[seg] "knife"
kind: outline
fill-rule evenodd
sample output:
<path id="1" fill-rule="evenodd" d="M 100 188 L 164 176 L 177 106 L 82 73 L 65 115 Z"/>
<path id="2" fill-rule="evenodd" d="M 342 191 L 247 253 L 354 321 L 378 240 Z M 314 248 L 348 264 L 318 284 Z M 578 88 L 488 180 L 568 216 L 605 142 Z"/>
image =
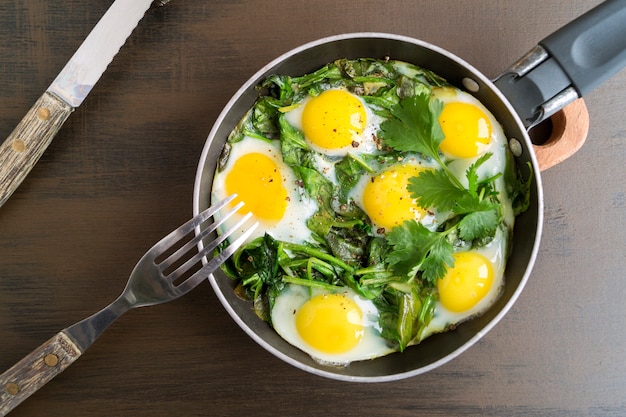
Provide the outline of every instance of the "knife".
<path id="1" fill-rule="evenodd" d="M 90 33 L 53 82 L 28 112 L 8 137 L 0 146 L 0 206 L 2 206 L 22 182 L 42 155 L 56 134 L 72 112 L 79 107 L 151 5 L 154 0 L 115 0 L 108 10 Z M 159 5 L 164 5 L 168 0 L 158 0 Z"/>

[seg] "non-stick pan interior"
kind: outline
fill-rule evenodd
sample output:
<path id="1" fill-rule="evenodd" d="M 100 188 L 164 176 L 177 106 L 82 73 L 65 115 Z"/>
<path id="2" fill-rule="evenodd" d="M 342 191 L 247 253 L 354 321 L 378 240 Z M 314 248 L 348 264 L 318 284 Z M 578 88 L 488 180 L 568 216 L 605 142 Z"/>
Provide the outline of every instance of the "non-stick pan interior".
<path id="1" fill-rule="evenodd" d="M 217 159 L 229 133 L 253 103 L 258 94 L 256 87 L 267 75 L 277 73 L 296 76 L 311 72 L 337 59 L 369 57 L 382 59 L 386 57 L 406 61 L 434 71 L 459 88 L 463 88 L 465 77 L 473 80 L 478 88 L 470 92 L 486 105 L 501 123 L 508 138 L 516 138 L 522 145 L 523 151 L 517 162 L 524 173 L 529 173 L 528 163 L 534 168 L 530 209 L 517 218 L 513 241 L 513 248 L 505 273 L 506 284 L 504 292 L 495 305 L 481 316 L 458 326 L 455 331 L 433 336 L 403 352 L 369 361 L 355 362 L 346 367 L 336 368 L 318 364 L 306 354 L 288 344 L 255 315 L 250 302 L 243 301 L 234 294 L 232 281 L 219 271 L 209 279 L 218 297 L 234 320 L 256 341 L 266 349 L 288 363 L 315 374 L 342 380 L 373 382 L 398 379 L 426 372 L 454 358 L 482 337 L 509 309 L 520 293 L 530 273 L 538 248 L 542 224 L 542 199 L 540 174 L 526 131 L 506 100 L 490 81 L 467 63 L 444 50 L 424 42 L 400 36 L 375 33 L 362 33 L 337 36 L 316 41 L 295 49 L 276 59 L 256 73 L 232 98 L 219 117 L 210 133 L 199 164 L 194 193 L 194 213 L 210 206 L 210 191 Z"/>

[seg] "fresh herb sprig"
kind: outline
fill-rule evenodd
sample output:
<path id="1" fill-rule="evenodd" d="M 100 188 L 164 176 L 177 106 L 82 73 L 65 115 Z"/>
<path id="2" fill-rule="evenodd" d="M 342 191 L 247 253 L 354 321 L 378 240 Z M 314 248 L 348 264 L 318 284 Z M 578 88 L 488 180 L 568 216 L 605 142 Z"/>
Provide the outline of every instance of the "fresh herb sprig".
<path id="1" fill-rule="evenodd" d="M 445 136 L 438 120 L 444 105 L 437 99 L 431 100 L 429 94 L 421 93 L 403 99 L 391 111 L 393 117 L 381 123 L 381 133 L 385 144 L 393 149 L 405 152 L 417 152 L 435 161 L 440 169 L 422 171 L 419 175 L 410 179 L 408 189 L 418 205 L 426 209 L 434 208 L 439 212 L 449 212 L 453 215 L 445 224 L 449 226 L 443 230 L 431 231 L 417 221 L 407 221 L 388 232 L 387 238 L 393 249 L 386 259 L 397 274 L 411 280 L 421 274 L 422 279 L 434 286 L 437 280 L 445 275 L 447 268 L 453 266 L 454 243 L 457 238 L 468 242 L 493 238 L 502 217 L 502 210 L 494 183 L 500 174 L 481 180 L 477 171 L 492 155 L 488 152 L 479 157 L 466 171 L 467 187 L 453 174 L 439 152 L 439 147 Z"/>

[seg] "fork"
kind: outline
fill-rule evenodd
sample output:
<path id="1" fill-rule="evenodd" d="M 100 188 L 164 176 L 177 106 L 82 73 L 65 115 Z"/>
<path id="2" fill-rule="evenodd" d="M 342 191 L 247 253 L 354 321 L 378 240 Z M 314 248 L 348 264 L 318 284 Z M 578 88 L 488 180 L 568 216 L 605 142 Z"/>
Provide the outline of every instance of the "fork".
<path id="1" fill-rule="evenodd" d="M 192 290 L 213 272 L 240 247 L 258 225 L 256 222 L 240 236 L 209 261 L 206 257 L 213 254 L 216 248 L 249 220 L 251 213 L 244 216 L 224 233 L 205 245 L 203 241 L 228 218 L 243 206 L 242 202 L 203 229 L 202 225 L 237 196 L 232 195 L 202 212 L 172 232 L 157 243 L 140 259 L 131 273 L 127 285 L 119 297 L 106 307 L 89 317 L 61 331 L 40 346 L 0 376 L 0 416 L 4 416 L 23 401 L 78 359 L 115 320 L 131 309 L 138 307 L 156 305 L 176 299 Z M 189 239 L 191 232 L 195 232 L 193 237 Z"/>

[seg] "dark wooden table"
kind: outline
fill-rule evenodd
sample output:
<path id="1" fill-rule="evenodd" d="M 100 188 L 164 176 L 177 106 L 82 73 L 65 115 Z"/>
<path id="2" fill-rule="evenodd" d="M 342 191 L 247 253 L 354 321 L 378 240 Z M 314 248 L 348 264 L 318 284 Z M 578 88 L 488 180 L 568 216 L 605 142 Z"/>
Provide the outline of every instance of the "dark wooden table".
<path id="1" fill-rule="evenodd" d="M 150 10 L 83 105 L 72 116 L 22 186 L 0 210 L 0 370 L 4 370 L 61 329 L 106 305 L 121 291 L 134 264 L 152 244 L 191 215 L 192 191 L 197 161 L 207 135 L 222 107 L 239 86 L 261 66 L 299 44 L 327 35 L 355 31 L 384 31 L 417 37 L 451 50 L 492 78 L 555 29 L 597 4 L 597 0 L 366 1 L 173 0 L 168 6 Z M 575 156 L 544 173 L 546 217 L 541 251 L 528 286 L 512 310 L 488 335 L 457 359 L 427 374 L 394 383 L 357 384 L 321 379 L 287 365 L 260 348 L 231 321 L 207 283 L 181 300 L 165 305 L 133 311 L 116 323 L 76 363 L 14 411 L 13 416 L 173 416 L 243 415 L 536 416 L 626 416 L 626 197 L 625 193 L 626 75 L 623 71 L 585 98 L 592 121 L 587 143 Z M 59 71 L 110 4 L 112 0 L 3 0 L 0 4 L 0 138 L 6 137 Z"/>

